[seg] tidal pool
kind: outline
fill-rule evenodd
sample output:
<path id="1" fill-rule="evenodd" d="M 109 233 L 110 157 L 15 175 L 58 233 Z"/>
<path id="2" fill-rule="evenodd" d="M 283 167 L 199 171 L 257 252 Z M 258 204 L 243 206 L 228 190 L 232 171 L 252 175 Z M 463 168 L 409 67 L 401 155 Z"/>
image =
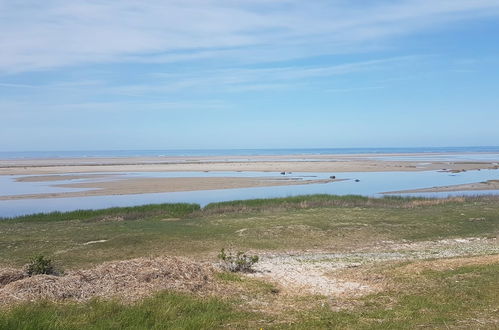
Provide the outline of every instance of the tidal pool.
<path id="1" fill-rule="evenodd" d="M 492 180 L 499 180 L 499 170 L 483 170 L 452 173 L 433 171 L 409 172 L 351 172 L 325 173 L 295 172 L 285 176 L 303 180 L 326 179 L 333 175 L 338 179 L 348 179 L 344 181 L 314 184 L 215 190 L 141 194 L 61 198 L 25 199 L 0 201 L 0 217 L 10 217 L 35 213 L 57 211 L 70 211 L 80 209 L 99 209 L 118 206 L 133 206 L 154 203 L 196 203 L 202 206 L 214 202 L 260 198 L 284 197 L 311 194 L 333 194 L 340 195 L 355 194 L 376 197 L 381 197 L 383 192 L 404 190 L 471 183 Z M 65 183 L 97 181 L 96 179 L 81 179 L 65 180 L 61 175 L 61 180 L 46 182 L 15 182 L 16 176 L 0 176 L 0 196 L 24 194 L 71 191 L 80 191 L 85 189 L 56 188 L 51 185 Z M 102 181 L 140 177 L 283 177 L 278 173 L 270 172 L 134 172 L 132 173 L 107 173 L 109 177 L 97 179 Z M 484 191 L 469 191 L 399 194 L 404 196 L 443 197 L 465 195 L 499 194 L 499 190 L 488 190 Z"/>

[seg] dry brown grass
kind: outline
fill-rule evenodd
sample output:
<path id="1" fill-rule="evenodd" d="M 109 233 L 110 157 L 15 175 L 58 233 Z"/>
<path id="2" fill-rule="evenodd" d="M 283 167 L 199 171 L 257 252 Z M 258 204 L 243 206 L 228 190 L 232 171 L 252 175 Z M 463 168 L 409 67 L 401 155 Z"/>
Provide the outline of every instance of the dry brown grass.
<path id="1" fill-rule="evenodd" d="M 406 208 L 413 208 L 425 206 L 430 206 L 446 204 L 455 202 L 456 203 L 463 202 L 467 201 L 465 197 L 450 197 L 452 198 L 440 199 L 432 199 L 412 200 L 407 202 L 403 207 Z"/>
<path id="2" fill-rule="evenodd" d="M 110 298 L 117 298 L 126 302 L 132 302 L 161 290 L 173 290 L 187 292 L 209 291 L 215 285 L 213 279 L 213 270 L 211 266 L 193 262 L 187 259 L 174 257 L 160 257 L 158 258 L 141 258 L 123 261 L 109 262 L 90 269 L 69 272 L 64 276 L 40 275 L 24 278 L 12 281 L 0 288 L 0 305 L 4 305 L 9 303 L 45 299 L 53 301 L 71 300 L 78 301 L 85 301 L 95 297 Z M 13 271 L 5 274 L 17 274 Z"/>
<path id="3" fill-rule="evenodd" d="M 13 282 L 20 280 L 26 277 L 28 277 L 27 276 L 24 271 L 20 270 L 21 269 L 9 268 L 4 268 L 0 269 L 0 288 L 1 288 L 10 283 Z"/>

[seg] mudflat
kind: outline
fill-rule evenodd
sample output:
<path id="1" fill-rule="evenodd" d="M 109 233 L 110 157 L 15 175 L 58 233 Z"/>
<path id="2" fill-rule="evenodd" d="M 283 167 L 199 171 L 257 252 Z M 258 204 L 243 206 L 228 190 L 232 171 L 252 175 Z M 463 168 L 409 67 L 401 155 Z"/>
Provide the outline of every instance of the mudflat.
<path id="1" fill-rule="evenodd" d="M 0 200 L 11 200 L 35 198 L 78 197 L 171 192 L 294 185 L 334 182 L 339 180 L 304 180 L 297 178 L 280 176 L 281 172 L 319 172 L 335 174 L 345 172 L 443 171 L 453 173 L 465 171 L 485 169 L 499 169 L 498 161 L 474 161 L 461 154 L 434 154 L 422 153 L 418 154 L 367 154 L 246 156 L 172 157 L 167 156 L 153 157 L 76 158 L 28 159 L 0 160 L 0 175 L 16 175 L 15 182 L 54 182 L 52 186 L 62 188 L 72 188 L 83 189 L 78 191 L 24 194 L 0 196 Z M 274 177 L 237 177 L 226 176 L 222 177 L 142 178 L 123 178 L 122 174 L 128 172 L 263 172 L 276 173 Z M 470 190 L 494 190 L 499 189 L 497 181 L 403 191 L 399 191 L 394 193 L 428 192 Z M 85 182 L 70 182 L 83 179 Z"/>
<path id="2" fill-rule="evenodd" d="M 384 154 L 368 155 L 364 154 L 350 155 L 311 155 L 245 156 L 177 157 L 148 157 L 108 158 L 72 158 L 0 160 L 0 175 L 30 175 L 80 173 L 125 172 L 153 172 L 176 171 L 258 171 L 279 172 L 283 171 L 308 172 L 368 172 L 391 171 L 420 171 L 435 170 L 456 171 L 486 169 L 499 169 L 498 162 L 486 161 L 452 161 L 432 160 L 437 154 L 422 154 Z M 401 157 L 414 158 L 414 160 L 393 160 Z M 426 156 L 429 160 L 422 161 Z M 453 154 L 440 154 L 446 156 Z"/>
<path id="3" fill-rule="evenodd" d="M 420 189 L 402 190 L 398 191 L 384 192 L 384 194 L 389 194 L 412 193 L 438 192 L 466 191 L 494 190 L 499 190 L 499 180 L 487 180 L 489 181 L 473 183 L 456 185 L 442 186 L 427 188 Z"/>
<path id="4" fill-rule="evenodd" d="M 78 183 L 73 183 L 53 185 L 54 187 L 69 188 L 81 188 L 90 190 L 70 192 L 29 194 L 0 196 L 0 200 L 12 200 L 42 198 L 81 197 L 96 196 L 119 195 L 188 191 L 203 190 L 226 189 L 275 186 L 286 185 L 295 185 L 324 183 L 338 181 L 343 181 L 339 179 L 333 179 L 301 180 L 296 178 L 264 177 L 202 177 L 198 178 L 192 177 L 186 177 L 182 178 L 132 178 L 120 179 L 109 181 L 102 181 Z M 27 177 L 34 181 L 36 177 Z M 51 181 L 54 176 L 49 176 Z M 48 177 L 42 177 L 42 181 Z M 59 176 L 62 178 L 67 176 Z"/>

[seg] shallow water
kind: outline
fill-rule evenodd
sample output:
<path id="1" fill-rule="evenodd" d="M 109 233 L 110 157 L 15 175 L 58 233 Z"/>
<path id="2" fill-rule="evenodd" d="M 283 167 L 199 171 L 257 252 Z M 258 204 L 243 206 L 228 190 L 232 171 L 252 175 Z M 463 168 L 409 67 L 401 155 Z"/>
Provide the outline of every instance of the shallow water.
<path id="1" fill-rule="evenodd" d="M 202 206 L 214 202 L 246 199 L 284 197 L 308 194 L 335 194 L 339 195 L 356 194 L 376 197 L 380 197 L 382 192 L 432 187 L 437 186 L 462 184 L 499 179 L 499 170 L 482 170 L 457 173 L 450 173 L 433 171 L 413 172 L 357 172 L 335 173 L 302 173 L 296 172 L 285 176 L 305 180 L 329 178 L 330 175 L 336 175 L 337 179 L 350 179 L 345 181 L 317 184 L 231 189 L 164 193 L 63 198 L 29 199 L 0 201 L 0 217 L 6 217 L 43 212 L 60 211 L 69 211 L 79 209 L 97 209 L 118 206 L 130 206 L 154 203 L 176 203 L 180 202 L 197 203 Z M 271 172 L 156 172 L 154 173 L 127 173 L 98 180 L 113 180 L 117 178 L 144 177 L 283 177 L 279 173 Z M 63 181 L 39 182 L 13 182 L 14 176 L 0 176 L 0 182 L 5 184 L 0 186 L 0 195 L 8 195 L 28 193 L 60 192 L 62 188 L 54 188 L 49 185 L 63 183 L 74 182 L 97 181 L 93 179 L 83 179 Z M 489 190 L 485 191 L 470 191 L 406 194 L 407 196 L 440 197 L 463 195 L 499 194 L 499 190 Z M 361 180 L 356 183 L 354 179 Z"/>
<path id="2" fill-rule="evenodd" d="M 86 181 L 81 179 L 77 180 L 65 180 L 46 182 L 19 182 L 15 181 L 15 179 L 22 176 L 0 176 L 0 196 L 11 195 L 35 194 L 50 193 L 54 193 L 75 192 L 89 190 L 85 188 L 68 188 L 54 187 L 51 185 L 70 183 L 84 182 Z"/>

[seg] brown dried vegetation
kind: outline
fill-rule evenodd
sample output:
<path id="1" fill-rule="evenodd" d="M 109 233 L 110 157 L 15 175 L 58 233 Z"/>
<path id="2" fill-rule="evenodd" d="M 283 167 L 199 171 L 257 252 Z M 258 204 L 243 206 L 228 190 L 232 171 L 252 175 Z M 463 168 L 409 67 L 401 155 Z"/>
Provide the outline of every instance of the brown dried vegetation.
<path id="1" fill-rule="evenodd" d="M 159 258 L 141 258 L 129 260 L 105 263 L 94 268 L 69 272 L 64 276 L 40 275 L 25 277 L 20 272 L 13 269 L 0 273 L 0 283 L 5 283 L 0 288 L 0 305 L 6 304 L 18 301 L 31 301 L 39 299 L 47 299 L 53 301 L 59 301 L 69 299 L 76 301 L 85 301 L 95 297 L 109 298 L 113 297 L 128 302 L 134 301 L 161 290 L 171 290 L 187 292 L 209 291 L 213 286 L 213 270 L 210 266 L 175 257 L 161 257 Z"/>

